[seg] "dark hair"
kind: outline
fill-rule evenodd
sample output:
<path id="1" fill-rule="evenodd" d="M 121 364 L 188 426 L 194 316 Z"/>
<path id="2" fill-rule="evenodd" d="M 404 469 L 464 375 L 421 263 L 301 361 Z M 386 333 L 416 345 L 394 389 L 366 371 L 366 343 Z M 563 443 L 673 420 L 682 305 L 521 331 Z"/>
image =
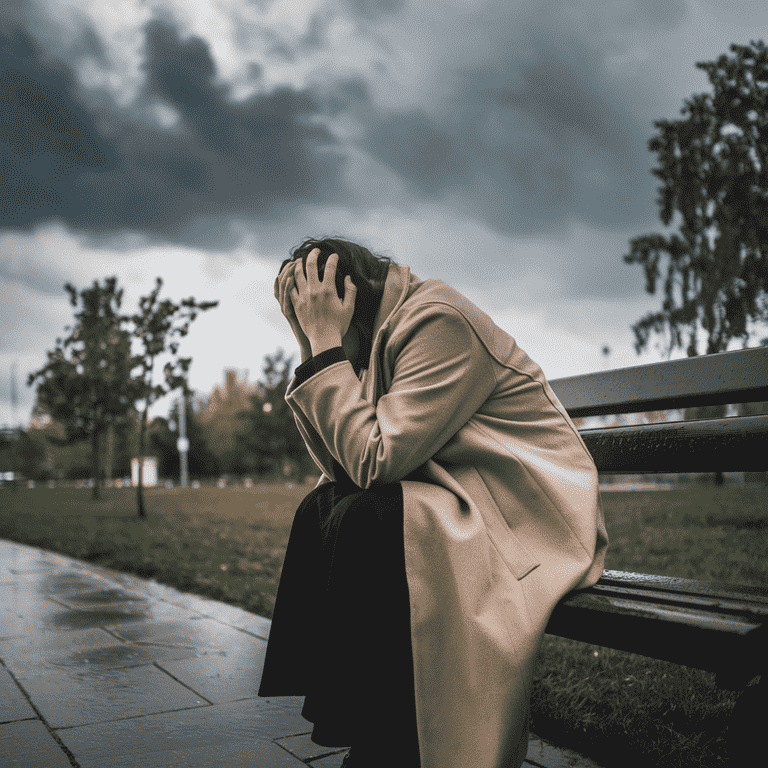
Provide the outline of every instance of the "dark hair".
<path id="1" fill-rule="evenodd" d="M 388 257 L 374 254 L 364 246 L 338 238 L 323 238 L 321 239 L 308 239 L 291 251 L 291 257 L 281 264 L 280 273 L 288 263 L 301 258 L 306 276 L 306 260 L 310 252 L 315 248 L 320 248 L 320 253 L 317 261 L 319 278 L 323 280 L 325 267 L 328 257 L 333 253 L 338 254 L 338 259 L 335 280 L 337 294 L 342 301 L 345 295 L 344 278 L 349 275 L 357 289 L 354 312 L 351 324 L 357 328 L 360 336 L 360 351 L 358 357 L 359 362 L 366 365 L 371 351 L 374 323 L 380 306 L 389 266 L 394 261 Z"/>

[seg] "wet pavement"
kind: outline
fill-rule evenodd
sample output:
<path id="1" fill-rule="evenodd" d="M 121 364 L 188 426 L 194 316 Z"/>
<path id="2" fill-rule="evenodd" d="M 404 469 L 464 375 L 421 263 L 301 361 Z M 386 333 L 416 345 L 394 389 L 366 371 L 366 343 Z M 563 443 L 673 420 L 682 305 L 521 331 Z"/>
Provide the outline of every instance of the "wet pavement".
<path id="1" fill-rule="evenodd" d="M 303 697 L 257 698 L 257 694 L 271 621 L 228 605 L 35 548 L 0 540 L 0 767 L 5 768 L 251 768 L 287 768 L 310 765 L 316 768 L 339 768 L 347 749 L 317 746 L 310 741 L 311 724 L 300 716 Z M 599 768 L 593 762 L 531 736 L 526 768 Z"/>

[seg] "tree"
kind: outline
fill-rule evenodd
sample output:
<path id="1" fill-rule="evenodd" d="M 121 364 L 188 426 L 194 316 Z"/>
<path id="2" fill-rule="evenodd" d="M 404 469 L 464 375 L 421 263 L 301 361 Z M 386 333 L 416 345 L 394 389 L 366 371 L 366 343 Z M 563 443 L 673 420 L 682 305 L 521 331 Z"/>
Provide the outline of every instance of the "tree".
<path id="1" fill-rule="evenodd" d="M 143 492 L 143 461 L 149 408 L 159 398 L 181 387 L 186 396 L 190 392 L 187 380 L 188 371 L 192 358 L 179 358 L 177 354 L 181 338 L 187 335 L 190 325 L 196 318 L 198 313 L 218 306 L 218 301 L 197 303 L 193 297 L 183 299 L 179 306 L 168 299 L 158 302 L 158 296 L 163 283 L 161 278 L 157 276 L 155 289 L 147 296 L 139 298 L 140 312 L 128 318 L 132 324 L 132 338 L 140 343 L 140 352 L 131 356 L 131 371 L 141 369 L 139 374 L 132 379 L 138 400 L 143 404 L 140 423 L 138 456 L 139 464 L 137 496 L 139 518 L 146 517 Z M 152 385 L 156 357 L 167 353 L 173 357 L 163 366 L 164 384 Z"/>
<path id="2" fill-rule="evenodd" d="M 247 428 L 236 434 L 236 451 L 240 463 L 236 471 L 259 474 L 276 474 L 281 472 L 283 465 L 287 460 L 301 481 L 307 475 L 315 471 L 315 466 L 298 431 L 292 411 L 285 400 L 285 394 L 290 381 L 291 358 L 284 359 L 283 349 L 279 349 L 275 355 L 265 357 L 260 392 L 251 397 L 252 408 L 239 413 Z"/>
<path id="3" fill-rule="evenodd" d="M 71 334 L 65 339 L 57 338 L 55 351 L 48 353 L 48 364 L 28 377 L 28 386 L 38 379 L 37 398 L 39 406 L 65 427 L 65 443 L 71 444 L 88 439 L 91 445 L 91 471 L 93 479 L 93 499 L 99 499 L 102 479 L 101 459 L 103 435 L 109 424 L 119 424 L 128 418 L 134 400 L 133 385 L 130 379 L 130 337 L 122 327 L 124 319 L 117 311 L 121 307 L 123 290 L 117 290 L 117 278 L 106 278 L 103 286 L 95 280 L 92 287 L 81 291 L 79 299 L 82 303 L 82 310 L 75 314 L 76 325 L 64 327 Z M 68 282 L 65 287 L 73 307 L 78 307 L 78 291 Z"/>
<path id="4" fill-rule="evenodd" d="M 715 62 L 699 62 L 695 66 L 707 72 L 715 94 L 698 94 L 685 102 L 682 120 L 654 122 L 659 131 L 649 142 L 649 150 L 658 153 L 659 166 L 651 172 L 663 182 L 658 200 L 661 221 L 668 227 L 675 212 L 683 218 L 678 232 L 666 237 L 660 234 L 643 235 L 630 241 L 632 251 L 623 257 L 626 263 L 643 265 L 647 291 L 653 295 L 662 272 L 661 259 L 669 259 L 664 282 L 665 297 L 661 312 L 648 314 L 633 326 L 638 354 L 647 345 L 651 333 L 671 334 L 667 352 L 684 347 L 683 332 L 688 326 L 687 356 L 697 356 L 697 327 L 699 322 L 708 334 L 706 354 L 726 350 L 731 339 L 741 338 L 746 348 L 749 338 L 748 321 L 768 321 L 768 102 L 768 51 L 764 42 L 751 42 L 749 46 L 730 45 L 733 56 L 723 55 Z"/>

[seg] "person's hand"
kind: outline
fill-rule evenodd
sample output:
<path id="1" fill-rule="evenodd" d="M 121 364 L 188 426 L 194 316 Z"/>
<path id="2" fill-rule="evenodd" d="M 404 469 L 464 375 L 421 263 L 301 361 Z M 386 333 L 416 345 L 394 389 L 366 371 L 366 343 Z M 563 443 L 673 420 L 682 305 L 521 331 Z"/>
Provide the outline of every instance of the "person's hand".
<path id="1" fill-rule="evenodd" d="M 298 258 L 294 263 L 294 278 L 289 293 L 295 315 L 311 346 L 312 354 L 316 355 L 325 350 L 341 345 L 342 338 L 347 332 L 353 316 L 357 289 L 348 275 L 345 279 L 345 297 L 343 301 L 339 299 L 336 289 L 335 282 L 338 255 L 334 253 L 330 255 L 325 265 L 324 278 L 320 280 L 317 265 L 320 249 L 316 248 L 309 253 L 306 263 L 306 278 L 302 266 L 302 262 Z"/>
<path id="2" fill-rule="evenodd" d="M 312 357 L 311 345 L 299 322 L 296 317 L 290 295 L 290 291 L 294 286 L 294 262 L 290 262 L 283 269 L 274 284 L 274 294 L 280 305 L 281 311 L 286 318 L 299 344 L 301 353 L 301 363 Z"/>

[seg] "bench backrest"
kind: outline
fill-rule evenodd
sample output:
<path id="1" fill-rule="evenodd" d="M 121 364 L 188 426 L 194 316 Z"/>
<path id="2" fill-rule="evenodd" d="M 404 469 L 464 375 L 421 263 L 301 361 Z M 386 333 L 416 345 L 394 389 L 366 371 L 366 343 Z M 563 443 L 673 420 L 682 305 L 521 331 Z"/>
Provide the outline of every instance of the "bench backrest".
<path id="1" fill-rule="evenodd" d="M 768 637 L 768 589 L 680 579 L 654 575 L 606 570 L 596 585 L 567 594 L 556 607 L 547 626 L 547 633 L 717 672 L 718 686 L 739 691 L 766 666 Z M 710 405 L 768 401 L 768 346 L 553 380 L 551 386 L 572 417 L 633 413 Z M 768 414 L 579 430 L 600 472 L 629 474 L 691 472 L 764 471 L 768 468 Z"/>
<path id="2" fill-rule="evenodd" d="M 635 413 L 697 406 L 768 401 L 768 347 L 759 347 L 552 380 L 550 384 L 572 418 L 598 415 Z M 629 474 L 660 473 L 763 471 L 768 469 L 768 414 L 762 415 L 613 427 L 579 430 L 600 472 Z"/>

